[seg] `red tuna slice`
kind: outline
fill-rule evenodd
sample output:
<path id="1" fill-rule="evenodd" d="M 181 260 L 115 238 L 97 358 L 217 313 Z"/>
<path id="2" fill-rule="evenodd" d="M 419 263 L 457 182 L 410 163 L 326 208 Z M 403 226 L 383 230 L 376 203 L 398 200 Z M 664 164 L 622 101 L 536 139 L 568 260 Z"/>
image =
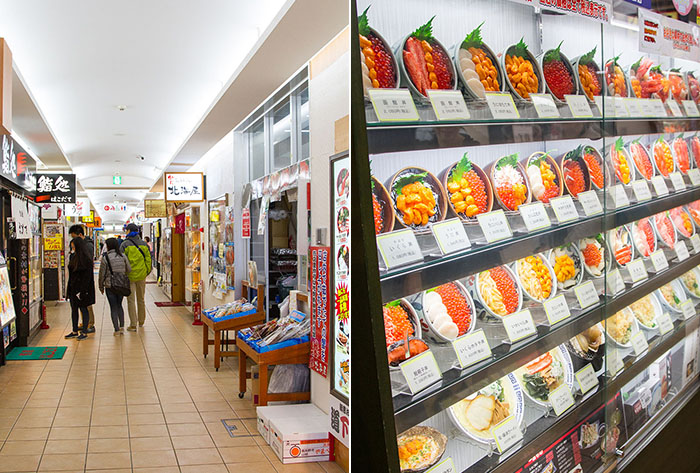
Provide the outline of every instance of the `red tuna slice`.
<path id="1" fill-rule="evenodd" d="M 430 87 L 430 85 L 424 51 L 420 41 L 413 37 L 409 37 L 406 42 L 406 50 L 404 50 L 404 59 L 406 59 L 406 51 L 410 52 L 414 60 L 414 65 L 409 67 L 409 73 L 418 90 L 424 95 Z"/>
<path id="2" fill-rule="evenodd" d="M 403 53 L 404 64 L 416 88 L 421 94 L 425 95 L 425 85 L 423 81 L 423 77 L 421 73 L 420 67 L 413 53 L 409 51 L 404 50 Z"/>

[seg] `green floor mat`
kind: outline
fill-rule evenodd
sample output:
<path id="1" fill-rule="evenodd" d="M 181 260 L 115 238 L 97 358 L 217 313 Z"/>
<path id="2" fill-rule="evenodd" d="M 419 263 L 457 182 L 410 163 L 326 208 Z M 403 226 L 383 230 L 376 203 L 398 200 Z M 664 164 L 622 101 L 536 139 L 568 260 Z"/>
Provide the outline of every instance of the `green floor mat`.
<path id="1" fill-rule="evenodd" d="M 10 361 L 13 360 L 34 360 L 57 359 L 62 359 L 66 351 L 67 347 L 63 346 L 57 347 L 14 347 L 7 355 L 6 360 Z"/>

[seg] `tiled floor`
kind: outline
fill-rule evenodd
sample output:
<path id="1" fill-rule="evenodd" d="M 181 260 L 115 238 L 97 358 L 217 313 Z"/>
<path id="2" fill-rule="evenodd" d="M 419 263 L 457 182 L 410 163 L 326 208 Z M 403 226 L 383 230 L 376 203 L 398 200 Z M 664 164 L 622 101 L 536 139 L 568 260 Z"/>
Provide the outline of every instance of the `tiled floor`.
<path id="1" fill-rule="evenodd" d="M 33 345 L 67 345 L 63 360 L 10 362 L 0 370 L 0 472 L 77 472 L 192 473 L 341 472 L 337 465 L 330 463 L 282 465 L 274 453 L 257 434 L 254 409 L 249 392 L 243 400 L 238 400 L 237 358 L 227 360 L 217 373 L 213 367 L 213 357 L 203 358 L 201 351 L 201 327 L 191 326 L 192 317 L 184 307 L 158 308 L 153 302 L 166 299 L 156 284 L 147 284 L 147 321 L 143 330 L 114 337 L 106 298 L 99 294 L 95 308 L 97 332 L 84 341 L 62 339 L 70 328 L 70 309 L 67 303 L 48 303 L 48 322 L 52 328 L 42 331 L 33 341 Z M 230 437 L 221 419 L 232 419 L 242 436 Z"/>

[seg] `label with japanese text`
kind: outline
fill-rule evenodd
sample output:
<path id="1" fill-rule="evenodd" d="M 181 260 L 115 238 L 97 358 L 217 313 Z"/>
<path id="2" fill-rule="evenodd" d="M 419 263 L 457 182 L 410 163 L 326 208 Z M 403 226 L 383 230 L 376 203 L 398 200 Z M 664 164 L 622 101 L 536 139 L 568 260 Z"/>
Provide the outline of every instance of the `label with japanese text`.
<path id="1" fill-rule="evenodd" d="M 624 366 L 622 358 L 619 351 L 615 348 L 607 346 L 605 359 L 606 363 L 606 370 L 610 376 L 615 376 Z"/>
<path id="2" fill-rule="evenodd" d="M 550 325 L 554 325 L 559 322 L 571 316 L 570 311 L 564 295 L 561 294 L 553 298 L 544 302 L 543 305 L 545 312 L 550 323 Z"/>
<path id="3" fill-rule="evenodd" d="M 486 92 L 486 98 L 488 106 L 494 119 L 519 119 L 520 116 L 510 93 L 506 92 Z"/>
<path id="4" fill-rule="evenodd" d="M 644 113 L 642 107 L 642 103 L 640 99 L 634 98 L 626 98 L 625 103 L 629 116 L 633 118 L 640 118 L 644 116 Z"/>
<path id="5" fill-rule="evenodd" d="M 641 330 L 631 337 L 631 342 L 635 355 L 638 356 L 648 349 L 648 343 L 644 334 Z"/>
<path id="6" fill-rule="evenodd" d="M 578 118 L 588 118 L 593 117 L 593 114 L 586 96 L 580 95 L 564 95 L 565 99 L 568 105 L 573 117 Z"/>
<path id="7" fill-rule="evenodd" d="M 678 258 L 678 262 L 681 262 L 687 259 L 690 255 L 686 245 L 684 241 L 678 241 L 677 243 L 676 241 L 675 251 Z"/>
<path id="8" fill-rule="evenodd" d="M 406 89 L 368 89 L 368 93 L 377 117 L 379 121 L 386 122 L 411 121 L 419 121 L 419 115 L 409 91 Z"/>
<path id="9" fill-rule="evenodd" d="M 441 372 L 434 356 L 430 349 L 418 355 L 414 356 L 399 364 L 400 369 L 406 380 L 411 394 L 417 393 L 438 381 L 442 378 Z"/>
<path id="10" fill-rule="evenodd" d="M 529 94 L 539 118 L 559 118 L 560 114 L 558 109 L 551 95 L 546 93 L 541 94 Z"/>
<path id="11" fill-rule="evenodd" d="M 377 236 L 377 243 L 381 256 L 388 270 L 400 266 L 421 261 L 423 257 L 415 235 L 411 229 L 403 229 Z"/>
<path id="12" fill-rule="evenodd" d="M 663 250 L 659 249 L 651 254 L 650 257 L 655 270 L 657 273 L 666 269 L 670 266 L 669 265 Z"/>
<path id="13" fill-rule="evenodd" d="M 669 194 L 669 190 L 663 177 L 664 176 L 657 175 L 653 177 L 652 176 L 651 181 L 657 195 L 658 196 L 664 196 Z"/>
<path id="14" fill-rule="evenodd" d="M 577 211 L 571 196 L 569 194 L 561 197 L 551 199 L 550 203 L 559 223 L 563 223 L 578 219 L 579 215 Z"/>
<path id="15" fill-rule="evenodd" d="M 692 100 L 686 100 L 682 101 L 687 116 L 692 117 L 696 117 L 700 116 L 700 112 L 697 107 L 694 101 Z"/>
<path id="16" fill-rule="evenodd" d="M 668 100 L 667 102 L 672 115 L 672 116 L 677 117 L 683 117 L 683 114 L 678 104 L 675 100 Z M 660 99 L 656 99 L 659 100 L 660 102 Z"/>
<path id="17" fill-rule="evenodd" d="M 443 459 L 438 463 L 429 469 L 424 472 L 426 473 L 457 473 L 454 463 L 451 457 L 448 457 Z"/>
<path id="18" fill-rule="evenodd" d="M 626 265 L 628 271 L 631 279 L 633 283 L 640 281 L 647 278 L 648 276 L 644 262 L 642 259 L 639 258 L 633 261 L 632 261 Z"/>
<path id="19" fill-rule="evenodd" d="M 462 369 L 491 357 L 492 353 L 489 345 L 483 330 L 479 329 L 472 333 L 463 335 L 452 342 L 453 348 L 457 356 L 458 361 Z"/>
<path id="20" fill-rule="evenodd" d="M 700 169 L 695 168 L 688 170 L 688 176 L 693 186 L 696 187 L 700 184 Z"/>
<path id="21" fill-rule="evenodd" d="M 466 120 L 470 119 L 470 114 L 462 94 L 459 90 L 440 90 L 428 89 L 427 93 L 438 120 L 442 121 L 447 120 Z"/>
<path id="22" fill-rule="evenodd" d="M 543 202 L 535 202 L 530 204 L 521 205 L 518 209 L 529 232 L 551 227 L 551 222 L 544 206 Z"/>
<path id="23" fill-rule="evenodd" d="M 580 307 L 581 309 L 585 309 L 598 303 L 599 303 L 599 296 L 597 291 L 593 282 L 589 280 L 575 287 L 574 291 Z"/>
<path id="24" fill-rule="evenodd" d="M 669 175 L 669 176 L 676 192 L 680 192 L 685 190 L 686 189 L 686 185 L 682 176 L 680 172 L 674 172 Z"/>
<path id="25" fill-rule="evenodd" d="M 614 208 L 618 209 L 626 206 L 630 205 L 629 198 L 622 184 L 619 184 L 612 187 L 609 192 L 611 198 L 614 204 Z"/>
<path id="26" fill-rule="evenodd" d="M 586 216 L 589 217 L 599 214 L 603 212 L 603 208 L 599 198 L 595 190 L 591 190 L 589 191 L 583 192 L 578 195 L 578 199 L 582 206 Z"/>
<path id="27" fill-rule="evenodd" d="M 688 299 L 685 301 L 683 301 L 680 305 L 681 310 L 684 318 L 686 320 L 692 317 L 696 314 L 695 305 L 693 301 L 694 300 Z"/>
<path id="28" fill-rule="evenodd" d="M 694 252 L 696 253 L 700 252 L 700 236 L 696 233 L 690 237 L 690 240 L 693 247 Z"/>
<path id="29" fill-rule="evenodd" d="M 580 388 L 582 395 L 599 385 L 599 382 L 594 369 L 590 363 L 575 373 L 575 377 L 577 381 Z"/>
<path id="30" fill-rule="evenodd" d="M 478 222 L 487 241 L 491 243 L 513 237 L 512 236 L 512 232 L 508 223 L 508 221 L 503 210 L 497 210 L 483 214 L 478 214 L 477 217 Z"/>
<path id="31" fill-rule="evenodd" d="M 455 218 L 431 225 L 431 229 L 440 249 L 441 253 L 445 255 L 457 252 L 469 248 L 471 244 L 463 224 L 459 218 Z"/>
<path id="32" fill-rule="evenodd" d="M 647 183 L 643 180 L 636 180 L 632 182 L 632 188 L 634 192 L 636 200 L 639 202 L 649 200 L 653 197 Z"/>
<path id="33" fill-rule="evenodd" d="M 536 334 L 536 328 L 530 312 L 528 309 L 503 317 L 503 323 L 510 341 L 513 343 L 533 335 Z"/>
<path id="34" fill-rule="evenodd" d="M 500 453 L 502 453 L 522 440 L 523 435 L 518 422 L 515 416 L 511 415 L 495 426 L 491 428 L 491 432 L 495 441 L 497 447 Z"/>
<path id="35" fill-rule="evenodd" d="M 608 292 L 612 295 L 616 295 L 621 292 L 625 289 L 625 284 L 620 272 L 620 270 L 616 268 L 608 273 L 607 283 L 608 287 Z"/>
<path id="36" fill-rule="evenodd" d="M 550 393 L 548 399 L 552 406 L 554 412 L 556 416 L 559 416 L 571 407 L 574 403 L 574 399 L 568 384 L 562 384 L 561 386 Z"/>
<path id="37" fill-rule="evenodd" d="M 659 316 L 657 318 L 657 322 L 659 327 L 659 331 L 662 336 L 674 329 L 674 325 L 672 321 L 668 312 L 664 312 Z"/>

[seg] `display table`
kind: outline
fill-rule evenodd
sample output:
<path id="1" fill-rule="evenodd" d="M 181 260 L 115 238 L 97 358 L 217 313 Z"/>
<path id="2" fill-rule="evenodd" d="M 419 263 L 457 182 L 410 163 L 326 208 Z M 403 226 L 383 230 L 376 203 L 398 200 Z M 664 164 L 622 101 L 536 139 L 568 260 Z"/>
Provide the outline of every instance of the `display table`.
<path id="1" fill-rule="evenodd" d="M 238 356 L 239 352 L 226 350 L 222 351 L 221 346 L 222 342 L 221 337 L 221 332 L 231 330 L 235 331 L 265 322 L 264 297 L 264 284 L 259 284 L 256 289 L 258 294 L 257 309 L 255 313 L 232 318 L 226 320 L 216 321 L 204 316 L 202 317 L 203 327 L 203 352 L 205 359 L 209 351 L 209 345 L 214 345 L 215 365 L 216 371 L 219 370 L 222 357 Z M 250 286 L 247 281 L 242 281 L 242 297 L 248 300 Z M 214 332 L 214 340 L 209 339 L 209 328 Z"/>

